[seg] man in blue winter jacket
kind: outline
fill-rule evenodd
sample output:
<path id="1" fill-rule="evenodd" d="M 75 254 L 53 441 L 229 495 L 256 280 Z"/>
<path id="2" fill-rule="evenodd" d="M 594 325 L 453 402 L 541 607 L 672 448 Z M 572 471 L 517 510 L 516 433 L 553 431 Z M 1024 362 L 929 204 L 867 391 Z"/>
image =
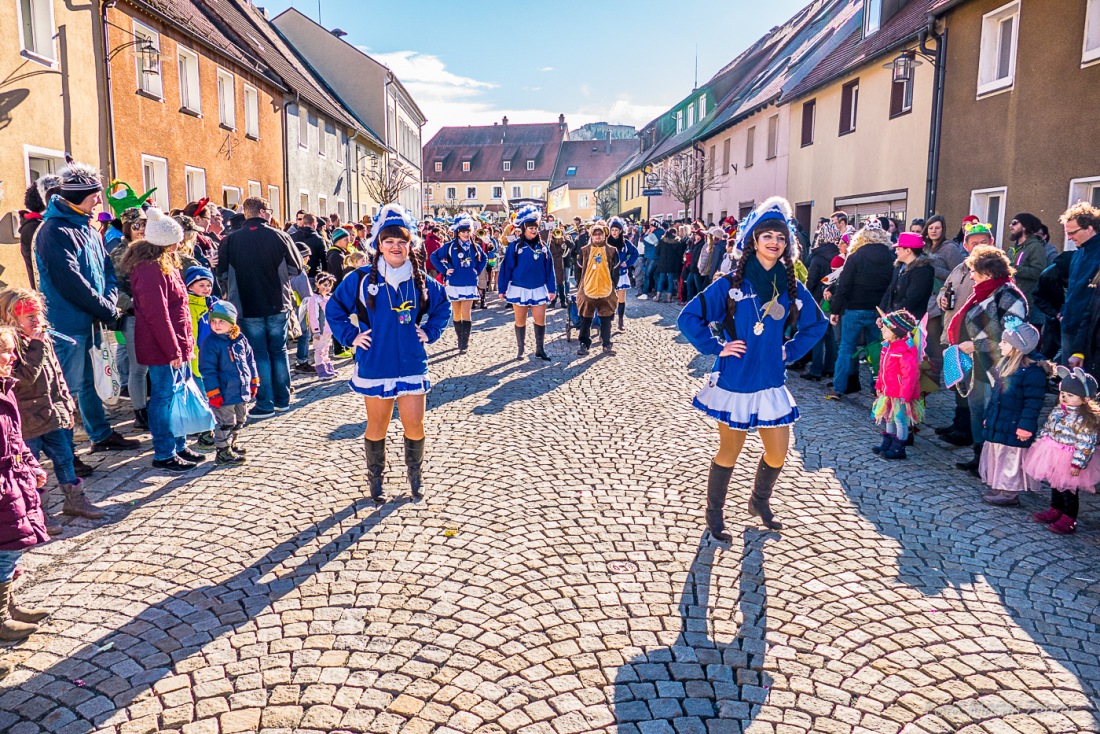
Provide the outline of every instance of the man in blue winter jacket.
<path id="1" fill-rule="evenodd" d="M 94 210 L 102 204 L 103 181 L 97 169 L 85 164 L 71 163 L 60 171 L 60 192 L 51 197 L 42 224 L 35 237 L 35 255 L 40 277 L 40 287 L 53 328 L 69 339 L 55 338 L 54 345 L 66 383 L 77 398 L 85 431 L 92 443 L 92 452 L 138 449 L 139 440 L 124 438 L 108 424 L 101 399 L 96 392 L 90 349 L 100 342 L 98 324 L 113 328 L 121 314 L 116 306 L 117 290 L 113 265 L 100 236 L 91 223 Z"/>

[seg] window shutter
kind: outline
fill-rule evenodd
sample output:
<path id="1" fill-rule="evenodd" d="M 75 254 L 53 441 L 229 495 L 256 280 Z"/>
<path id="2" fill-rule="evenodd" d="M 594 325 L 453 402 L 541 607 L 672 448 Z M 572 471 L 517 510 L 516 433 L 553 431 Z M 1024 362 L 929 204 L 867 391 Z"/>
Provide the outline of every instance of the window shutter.
<path id="1" fill-rule="evenodd" d="M 802 110 L 801 145 L 806 146 L 812 145 L 814 141 L 814 132 L 816 108 L 816 99 L 804 103 Z"/>

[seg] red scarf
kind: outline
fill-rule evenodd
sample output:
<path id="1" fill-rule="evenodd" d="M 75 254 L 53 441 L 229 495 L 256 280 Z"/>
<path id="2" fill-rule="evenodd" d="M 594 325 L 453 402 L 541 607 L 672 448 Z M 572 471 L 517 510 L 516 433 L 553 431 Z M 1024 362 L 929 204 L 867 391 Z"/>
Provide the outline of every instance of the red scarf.
<path id="1" fill-rule="evenodd" d="M 987 299 L 1000 287 L 1012 281 L 1010 277 L 996 279 L 990 279 L 976 284 L 973 292 L 969 299 L 954 314 L 949 325 L 948 332 L 949 343 L 954 345 L 961 343 L 961 328 L 966 313 L 973 305 L 981 303 Z"/>

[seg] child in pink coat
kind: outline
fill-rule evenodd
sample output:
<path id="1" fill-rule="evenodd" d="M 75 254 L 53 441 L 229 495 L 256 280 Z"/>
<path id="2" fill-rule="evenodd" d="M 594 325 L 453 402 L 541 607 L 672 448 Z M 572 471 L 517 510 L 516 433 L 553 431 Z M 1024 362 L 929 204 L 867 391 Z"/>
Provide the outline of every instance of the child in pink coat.
<path id="1" fill-rule="evenodd" d="M 873 406 L 873 416 L 877 423 L 885 423 L 882 444 L 872 449 L 885 459 L 905 459 L 910 426 L 920 422 L 923 416 L 924 405 L 920 395 L 920 331 L 915 317 L 905 309 L 882 315 L 881 320 L 882 347 L 876 386 L 877 398 Z"/>

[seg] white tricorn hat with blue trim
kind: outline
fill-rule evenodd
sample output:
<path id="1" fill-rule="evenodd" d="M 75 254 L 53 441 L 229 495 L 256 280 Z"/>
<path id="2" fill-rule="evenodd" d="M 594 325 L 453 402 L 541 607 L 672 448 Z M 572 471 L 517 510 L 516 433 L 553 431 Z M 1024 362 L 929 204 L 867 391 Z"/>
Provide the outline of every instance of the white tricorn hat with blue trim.
<path id="1" fill-rule="evenodd" d="M 385 227 L 403 227 L 409 231 L 412 245 L 417 242 L 417 221 L 403 206 L 397 203 L 390 203 L 381 208 L 373 221 L 370 237 L 366 243 L 369 248 L 375 249 L 378 235 Z"/>
<path id="2" fill-rule="evenodd" d="M 741 221 L 737 237 L 736 246 L 739 251 L 743 251 L 745 243 L 751 240 L 755 228 L 765 221 L 779 221 L 784 223 L 788 231 L 788 241 L 787 252 L 792 261 L 800 259 L 800 246 L 796 235 L 797 231 L 797 226 L 793 216 L 793 210 L 790 203 L 783 197 L 775 196 L 767 199 Z"/>
<path id="3" fill-rule="evenodd" d="M 457 215 L 451 225 L 452 231 L 456 233 L 462 229 L 468 229 L 473 230 L 475 226 L 475 223 L 472 217 L 466 213 Z"/>
<path id="4" fill-rule="evenodd" d="M 535 205 L 528 204 L 522 206 L 516 213 L 514 220 L 514 226 L 518 228 L 523 227 L 526 223 L 533 222 L 538 223 L 541 218 L 541 210 Z"/>

